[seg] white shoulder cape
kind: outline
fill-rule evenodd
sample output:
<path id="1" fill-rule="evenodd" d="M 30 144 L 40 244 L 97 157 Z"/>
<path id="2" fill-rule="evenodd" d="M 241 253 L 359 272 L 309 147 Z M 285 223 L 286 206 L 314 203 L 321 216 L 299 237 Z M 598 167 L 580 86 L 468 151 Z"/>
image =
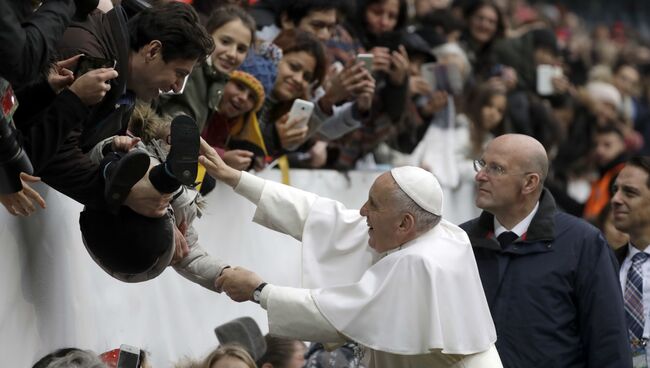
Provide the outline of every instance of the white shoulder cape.
<path id="1" fill-rule="evenodd" d="M 338 202 L 319 197 L 313 204 L 303 231 L 303 286 L 312 289 L 312 297 L 323 316 L 339 331 L 350 339 L 373 349 L 396 354 L 407 355 L 425 354 L 438 349 L 447 354 L 471 354 L 486 351 L 496 340 L 496 334 L 479 276 L 477 267 L 468 237 L 460 228 L 444 220 L 430 231 L 377 261 L 379 255 L 368 246 L 368 226 L 358 211 L 347 210 Z"/>

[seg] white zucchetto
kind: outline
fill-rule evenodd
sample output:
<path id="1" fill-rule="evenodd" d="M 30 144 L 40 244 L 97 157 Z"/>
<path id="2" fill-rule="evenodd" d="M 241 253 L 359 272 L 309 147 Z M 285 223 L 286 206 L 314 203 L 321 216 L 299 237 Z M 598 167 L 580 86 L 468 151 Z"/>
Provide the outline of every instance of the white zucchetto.
<path id="1" fill-rule="evenodd" d="M 395 167 L 390 171 L 392 176 L 401 189 L 416 203 L 425 210 L 435 215 L 442 216 L 443 193 L 440 185 L 438 181 L 432 173 L 421 168 L 410 166 Z"/>

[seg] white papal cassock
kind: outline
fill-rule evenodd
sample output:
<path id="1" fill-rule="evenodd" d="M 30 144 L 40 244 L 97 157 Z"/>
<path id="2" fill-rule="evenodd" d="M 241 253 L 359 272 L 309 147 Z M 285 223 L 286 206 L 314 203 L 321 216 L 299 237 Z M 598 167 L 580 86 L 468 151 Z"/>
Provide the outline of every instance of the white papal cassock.
<path id="1" fill-rule="evenodd" d="M 371 355 L 370 366 L 377 368 L 400 367 L 472 367 L 489 368 L 502 366 L 494 345 L 496 335 L 468 237 L 460 228 L 444 220 L 431 230 L 388 254 L 378 254 L 368 246 L 368 228 L 364 217 L 356 210 L 348 210 L 340 203 L 291 187 L 243 173 L 235 191 L 257 204 L 254 221 L 269 228 L 289 235 L 302 242 L 303 289 L 269 285 L 262 290 L 261 304 L 268 312 L 270 334 L 289 338 L 330 343 L 352 340 L 368 348 Z"/>

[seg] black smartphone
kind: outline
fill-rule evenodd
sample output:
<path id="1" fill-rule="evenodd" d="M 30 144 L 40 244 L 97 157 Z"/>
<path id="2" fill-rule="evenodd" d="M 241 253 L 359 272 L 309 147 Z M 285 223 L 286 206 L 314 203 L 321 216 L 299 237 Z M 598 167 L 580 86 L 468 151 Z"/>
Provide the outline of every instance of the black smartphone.
<path id="1" fill-rule="evenodd" d="M 399 47 L 403 42 L 402 40 L 403 36 L 401 32 L 390 31 L 392 32 L 386 32 L 379 35 L 374 42 L 374 46 L 382 47 L 386 47 L 391 51 L 397 51 Z"/>
<path id="2" fill-rule="evenodd" d="M 78 59 L 77 67 L 74 74 L 77 78 L 91 70 L 102 68 L 115 68 L 116 64 L 116 60 L 112 59 L 108 59 L 83 55 Z"/>

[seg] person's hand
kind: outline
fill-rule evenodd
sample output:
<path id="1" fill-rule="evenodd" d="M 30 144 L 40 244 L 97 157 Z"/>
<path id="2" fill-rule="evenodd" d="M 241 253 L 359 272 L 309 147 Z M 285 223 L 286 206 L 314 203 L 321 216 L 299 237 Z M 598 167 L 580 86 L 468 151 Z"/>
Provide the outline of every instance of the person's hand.
<path id="1" fill-rule="evenodd" d="M 552 86 L 553 84 L 554 92 L 557 94 L 561 94 L 570 93 L 573 87 L 571 83 L 567 77 L 563 75 L 555 77 L 554 76 L 551 80 Z"/>
<path id="2" fill-rule="evenodd" d="M 172 265 L 177 263 L 186 257 L 189 253 L 189 247 L 185 235 L 187 228 L 186 222 L 184 222 L 175 227 L 174 228 L 174 240 L 175 248 L 173 257 L 171 261 Z"/>
<path id="3" fill-rule="evenodd" d="M 336 74 L 331 78 L 330 83 L 327 89 L 324 97 L 328 100 L 335 104 L 348 100 L 353 97 L 357 96 L 363 88 L 363 81 L 373 80 L 373 79 L 369 72 L 366 70 L 363 62 L 357 62 L 351 61 L 340 73 Z"/>
<path id="4" fill-rule="evenodd" d="M 246 150 L 240 150 L 231 150 L 225 151 L 223 157 L 223 161 L 229 166 L 237 170 L 246 170 L 250 165 L 254 156 L 254 153 Z"/>
<path id="5" fill-rule="evenodd" d="M 64 89 L 71 85 L 74 80 L 74 75 L 72 71 L 76 65 L 79 59 L 82 54 L 79 54 L 68 59 L 60 61 L 56 63 L 50 68 L 47 79 L 50 86 L 54 92 L 58 94 Z"/>
<path id="6" fill-rule="evenodd" d="M 46 207 L 46 203 L 39 193 L 30 187 L 27 183 L 32 183 L 40 181 L 40 178 L 29 175 L 25 173 L 21 173 L 20 176 L 22 183 L 23 189 L 15 193 L 7 194 L 0 194 L 0 202 L 12 216 L 22 216 L 26 217 L 34 213 L 36 209 L 34 202 L 44 210 Z"/>
<path id="7" fill-rule="evenodd" d="M 391 65 L 388 73 L 390 80 L 393 85 L 402 85 L 406 80 L 408 75 L 410 62 L 409 61 L 408 55 L 404 46 L 400 45 L 398 51 L 392 51 L 390 55 Z"/>
<path id="8" fill-rule="evenodd" d="M 411 95 L 431 96 L 434 92 L 430 84 L 421 76 L 411 76 L 409 80 L 409 91 Z"/>
<path id="9" fill-rule="evenodd" d="M 235 169 L 227 165 L 219 155 L 214 148 L 209 145 L 202 137 L 201 139 L 200 154 L 199 161 L 206 169 L 207 173 L 216 179 L 221 181 L 234 188 L 239 182 L 241 175 L 241 171 Z"/>
<path id="10" fill-rule="evenodd" d="M 144 216 L 149 217 L 156 218 L 164 216 L 167 212 L 167 209 L 172 198 L 172 194 L 162 194 L 155 189 L 149 180 L 149 176 L 147 172 L 132 188 L 123 204 L 127 206 L 137 213 Z"/>
<path id="11" fill-rule="evenodd" d="M 105 82 L 118 77 L 118 73 L 112 68 L 100 68 L 89 71 L 76 79 L 69 88 L 75 95 L 77 95 L 86 106 L 92 106 L 100 102 L 111 88 L 110 84 Z"/>
<path id="12" fill-rule="evenodd" d="M 301 125 L 302 121 L 297 118 L 289 119 L 288 112 L 275 123 L 276 130 L 280 139 L 281 146 L 285 149 L 290 150 L 294 149 L 305 141 L 307 136 L 308 128 L 307 124 Z"/>
<path id="13" fill-rule="evenodd" d="M 387 74 L 390 73 L 391 63 L 391 57 L 390 50 L 385 47 L 373 47 L 370 51 L 373 55 L 373 59 L 372 68 L 373 72 L 383 72 Z"/>
<path id="14" fill-rule="evenodd" d="M 112 141 L 112 150 L 115 151 L 127 152 L 134 148 L 141 140 L 141 139 L 137 137 L 121 136 L 115 136 Z"/>
<path id="15" fill-rule="evenodd" d="M 518 75 L 515 69 L 509 66 L 504 66 L 502 70 L 501 77 L 502 80 L 507 91 L 511 91 L 515 89 L 518 83 Z"/>
<path id="16" fill-rule="evenodd" d="M 367 112 L 371 109 L 376 87 L 375 80 L 371 77 L 373 79 L 362 81 L 362 88 L 358 91 L 360 92 L 356 100 L 358 110 L 363 113 Z"/>
<path id="17" fill-rule="evenodd" d="M 215 282 L 215 287 L 218 292 L 225 292 L 233 301 L 242 302 L 252 300 L 253 293 L 258 286 L 264 282 L 257 274 L 240 267 L 231 268 L 225 269 Z"/>
<path id="18" fill-rule="evenodd" d="M 311 157 L 310 162 L 310 167 L 315 168 L 319 168 L 325 165 L 327 161 L 327 142 L 322 141 L 318 141 L 310 148 L 309 152 Z"/>
<path id="19" fill-rule="evenodd" d="M 422 114 L 426 116 L 432 116 L 437 113 L 444 109 L 448 102 L 448 93 L 445 91 L 435 91 L 430 95 L 430 99 L 428 100 L 427 104 L 422 107 Z"/>

